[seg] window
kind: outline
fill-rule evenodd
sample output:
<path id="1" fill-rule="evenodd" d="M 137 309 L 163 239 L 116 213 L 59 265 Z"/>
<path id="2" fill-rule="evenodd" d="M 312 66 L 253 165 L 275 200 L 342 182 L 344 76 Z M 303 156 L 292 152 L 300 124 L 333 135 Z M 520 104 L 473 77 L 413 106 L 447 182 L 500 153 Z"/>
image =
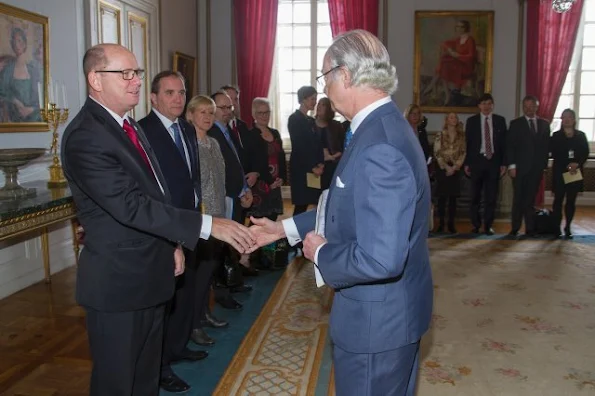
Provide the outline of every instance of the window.
<path id="1" fill-rule="evenodd" d="M 297 97 L 297 91 L 301 86 L 308 85 L 316 87 L 316 77 L 320 71 L 324 54 L 332 42 L 328 4 L 327 0 L 279 0 L 277 25 L 276 54 L 270 94 L 273 110 L 272 126 L 279 130 L 283 138 L 289 138 L 287 127 L 287 121 L 290 115 L 298 108 Z"/>
<path id="2" fill-rule="evenodd" d="M 577 114 L 577 128 L 585 133 L 589 141 L 595 142 L 595 0 L 588 0 L 584 2 L 583 19 L 577 37 L 574 56 L 559 100 L 552 125 L 552 131 L 558 130 L 561 124 L 560 117 L 563 110 L 567 108 L 573 109 Z"/>

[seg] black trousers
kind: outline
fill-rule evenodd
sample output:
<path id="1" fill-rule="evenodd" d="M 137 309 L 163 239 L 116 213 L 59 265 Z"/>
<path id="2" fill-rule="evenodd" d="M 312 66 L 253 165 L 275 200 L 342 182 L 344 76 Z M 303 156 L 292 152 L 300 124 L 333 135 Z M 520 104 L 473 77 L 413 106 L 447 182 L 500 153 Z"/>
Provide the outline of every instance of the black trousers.
<path id="1" fill-rule="evenodd" d="M 534 215 L 535 217 L 535 200 L 539 187 L 543 173 L 543 169 L 535 169 L 525 174 L 516 176 L 513 180 L 513 201 L 511 215 L 511 227 L 513 232 L 518 232 L 521 227 L 524 218 L 526 232 L 531 233 L 535 232 Z"/>
<path id="2" fill-rule="evenodd" d="M 483 192 L 484 211 L 483 212 L 483 225 L 486 230 L 491 228 L 494 220 L 496 203 L 499 186 L 500 171 L 500 167 L 493 158 L 490 160 L 481 155 L 471 167 L 471 195 L 470 216 L 473 227 L 479 229 L 482 224 L 482 218 L 480 214 L 480 206 Z"/>
<path id="3" fill-rule="evenodd" d="M 447 196 L 439 196 L 438 199 L 438 211 L 439 221 L 440 221 L 439 225 L 443 227 L 444 225 L 446 213 L 446 205 L 448 200 L 448 227 L 454 227 L 455 221 L 456 212 L 457 204 L 457 197 L 455 196 L 445 197 Z"/>
<path id="4" fill-rule="evenodd" d="M 163 337 L 164 305 L 134 311 L 120 312 L 104 312 L 86 308 L 86 321 L 93 366 L 91 378 L 90 396 L 157 396 L 159 392 L 159 371 L 161 360 Z"/>
<path id="5" fill-rule="evenodd" d="M 576 201 L 579 191 L 577 190 L 568 190 L 560 188 L 555 192 L 553 206 L 553 214 L 557 222 L 561 225 L 562 217 L 562 205 L 566 196 L 566 202 L 564 208 L 566 221 L 565 228 L 569 229 L 575 213 L 576 207 Z"/>
<path id="6" fill-rule="evenodd" d="M 198 263 L 196 289 L 195 307 L 192 328 L 197 329 L 202 327 L 201 321 L 205 318 L 205 314 L 208 308 L 212 278 L 215 271 L 221 263 L 221 256 L 222 242 L 212 238 L 206 241 L 200 239 L 197 250 Z M 229 289 L 225 288 L 223 297 L 229 294 Z"/>
<path id="7" fill-rule="evenodd" d="M 166 376 L 172 374 L 171 363 L 179 359 L 185 350 L 191 334 L 195 309 L 196 286 L 197 270 L 195 266 L 191 265 L 185 267 L 184 274 L 176 278 L 176 288 L 174 296 L 168 303 L 166 307 L 165 328 L 163 343 L 163 349 L 161 369 L 161 375 Z"/>

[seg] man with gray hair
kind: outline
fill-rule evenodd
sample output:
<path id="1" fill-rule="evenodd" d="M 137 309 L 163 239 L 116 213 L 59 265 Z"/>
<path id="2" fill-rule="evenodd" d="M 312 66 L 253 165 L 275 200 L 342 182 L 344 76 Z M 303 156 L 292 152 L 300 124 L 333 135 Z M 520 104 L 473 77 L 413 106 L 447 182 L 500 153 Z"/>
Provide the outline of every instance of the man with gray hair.
<path id="1" fill-rule="evenodd" d="M 430 188 L 425 159 L 416 136 L 390 97 L 397 87 L 396 72 L 386 49 L 374 35 L 362 30 L 354 30 L 338 36 L 325 54 L 320 81 L 334 108 L 352 122 L 346 137 L 347 145 L 333 177 L 323 213 L 313 211 L 276 223 L 263 219 L 251 219 L 256 225 L 252 228 L 259 246 L 286 235 L 292 244 L 304 240 L 304 255 L 314 262 L 325 283 L 335 290 L 330 322 L 337 395 L 369 395 L 395 396 L 414 394 L 419 360 L 419 341 L 429 327 L 432 311 L 433 289 L 427 242 Z"/>

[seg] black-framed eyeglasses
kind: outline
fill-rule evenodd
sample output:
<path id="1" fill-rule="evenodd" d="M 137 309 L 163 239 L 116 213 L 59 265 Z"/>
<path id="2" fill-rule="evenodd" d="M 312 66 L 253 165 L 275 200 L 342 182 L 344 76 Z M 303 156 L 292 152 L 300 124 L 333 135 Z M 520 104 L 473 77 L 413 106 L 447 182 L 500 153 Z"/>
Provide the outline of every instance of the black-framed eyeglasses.
<path id="1" fill-rule="evenodd" d="M 99 73 L 120 73 L 123 79 L 126 80 L 132 80 L 136 75 L 140 80 L 144 79 L 145 71 L 144 69 L 126 69 L 124 70 L 97 70 L 94 72 Z"/>
<path id="2" fill-rule="evenodd" d="M 229 106 L 218 106 L 216 107 L 222 110 L 227 110 L 232 111 L 234 110 L 234 106 L 233 105 Z"/>
<path id="3" fill-rule="evenodd" d="M 333 67 L 327 71 L 321 74 L 320 76 L 316 77 L 317 84 L 324 85 L 324 81 L 323 78 L 330 73 L 337 69 L 341 67 L 341 65 L 336 65 L 338 66 Z"/>

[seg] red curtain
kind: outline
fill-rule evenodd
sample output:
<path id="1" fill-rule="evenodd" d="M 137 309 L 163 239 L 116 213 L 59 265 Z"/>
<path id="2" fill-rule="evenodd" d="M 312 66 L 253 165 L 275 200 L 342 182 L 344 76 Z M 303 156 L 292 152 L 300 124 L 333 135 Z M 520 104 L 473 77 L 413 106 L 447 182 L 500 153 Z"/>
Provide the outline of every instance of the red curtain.
<path id="1" fill-rule="evenodd" d="M 378 27 L 379 7 L 378 0 L 328 0 L 331 27 L 333 37 L 350 30 L 357 29 L 363 29 L 370 32 L 375 35 L 378 35 Z"/>
<path id="2" fill-rule="evenodd" d="M 569 68 L 573 53 L 583 5 L 583 0 L 577 0 L 569 11 L 561 14 L 553 11 L 551 1 L 533 0 L 528 0 L 527 6 L 526 25 L 526 93 L 534 95 L 539 99 L 540 103 L 538 114 L 550 122 L 553 118 L 558 102 Z M 543 207 L 545 184 L 543 179 L 536 199 L 535 206 Z"/>
<path id="3" fill-rule="evenodd" d="M 277 20 L 278 0 L 235 0 L 234 5 L 234 22 L 237 64 L 238 84 L 241 91 L 240 100 L 241 116 L 249 125 L 253 124 L 251 111 L 252 101 L 255 97 L 267 97 L 271 79 L 275 46 Z"/>

